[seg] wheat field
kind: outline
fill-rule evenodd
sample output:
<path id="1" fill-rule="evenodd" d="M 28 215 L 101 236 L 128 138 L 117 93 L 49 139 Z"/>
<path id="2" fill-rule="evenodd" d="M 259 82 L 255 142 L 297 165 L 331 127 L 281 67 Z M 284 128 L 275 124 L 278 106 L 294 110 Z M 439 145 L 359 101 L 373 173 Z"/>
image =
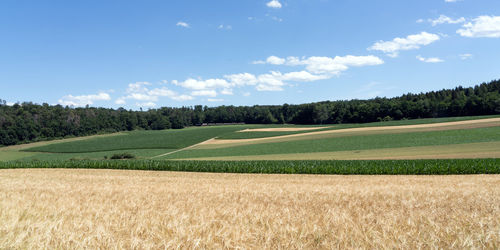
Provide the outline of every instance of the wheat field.
<path id="1" fill-rule="evenodd" d="M 201 248 L 291 249 L 372 248 L 500 248 L 500 175 L 452 176 L 323 176 L 301 175 L 258 175 L 132 171 L 102 170 L 19 169 L 0 171 L 0 249 L 36 248 L 59 249 L 89 248 L 122 249 L 178 248 L 182 249 Z"/>

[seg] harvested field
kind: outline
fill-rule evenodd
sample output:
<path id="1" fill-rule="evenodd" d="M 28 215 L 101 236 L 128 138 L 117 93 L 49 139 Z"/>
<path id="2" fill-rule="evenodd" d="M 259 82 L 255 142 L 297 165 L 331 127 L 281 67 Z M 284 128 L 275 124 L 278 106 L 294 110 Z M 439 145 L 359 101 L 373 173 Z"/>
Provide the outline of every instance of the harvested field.
<path id="1" fill-rule="evenodd" d="M 250 129 L 246 129 L 236 132 L 286 132 L 305 131 L 316 130 L 328 128 L 329 127 L 295 127 L 297 128 L 291 127 L 283 127 L 281 128 L 266 128 Z"/>
<path id="2" fill-rule="evenodd" d="M 335 176 L 215 174 L 97 170 L 18 169 L 16 170 L 0 170 L 0 248 L 220 248 L 313 248 L 318 249 L 347 248 L 500 248 L 500 175 L 448 176 Z"/>

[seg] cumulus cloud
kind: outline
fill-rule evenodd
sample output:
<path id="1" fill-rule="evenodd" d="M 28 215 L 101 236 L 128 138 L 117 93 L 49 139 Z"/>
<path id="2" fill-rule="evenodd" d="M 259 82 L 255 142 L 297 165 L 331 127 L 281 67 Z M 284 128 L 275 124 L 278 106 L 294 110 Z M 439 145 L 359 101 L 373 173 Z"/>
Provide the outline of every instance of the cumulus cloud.
<path id="1" fill-rule="evenodd" d="M 397 57 L 400 51 L 409 50 L 419 49 L 421 46 L 425 46 L 430 44 L 436 41 L 440 40 L 440 36 L 435 34 L 424 32 L 420 32 L 422 33 L 407 36 L 406 38 L 396 38 L 391 41 L 380 41 L 375 43 L 375 44 L 368 48 L 368 50 L 372 50 L 381 51 L 392 57 Z"/>
<path id="2" fill-rule="evenodd" d="M 199 80 L 191 78 L 190 78 L 182 82 L 175 81 L 177 80 L 172 81 L 173 84 L 185 88 L 193 90 L 202 90 L 220 88 L 227 88 L 232 87 L 230 83 L 224 79 L 215 79 Z"/>
<path id="3" fill-rule="evenodd" d="M 441 59 L 440 58 L 434 57 L 425 58 L 419 55 L 416 58 L 420 61 L 427 63 L 440 63 L 445 61 Z"/>
<path id="4" fill-rule="evenodd" d="M 257 84 L 257 79 L 255 76 L 255 75 L 248 73 L 241 73 L 239 74 L 225 75 L 224 78 L 225 78 L 230 82 L 232 86 L 238 86 L 253 85 Z"/>
<path id="5" fill-rule="evenodd" d="M 58 103 L 64 106 L 72 106 L 79 107 L 88 105 L 92 105 L 95 101 L 107 101 L 111 100 L 111 98 L 109 94 L 102 92 L 101 92 L 97 94 L 85 95 L 74 96 L 72 95 L 67 95 L 58 100 Z"/>
<path id="6" fill-rule="evenodd" d="M 331 78 L 327 75 L 314 75 L 306 71 L 301 71 L 297 72 L 290 72 L 282 75 L 282 80 L 287 81 L 303 82 L 307 82 L 321 80 Z"/>
<path id="7" fill-rule="evenodd" d="M 210 102 L 222 102 L 225 100 L 223 99 L 218 99 L 208 98 L 207 101 Z"/>
<path id="8" fill-rule="evenodd" d="M 185 101 L 195 99 L 191 96 L 187 95 L 180 95 L 176 92 L 169 89 L 165 87 L 149 89 L 152 84 L 148 82 L 137 82 L 135 83 L 130 83 L 126 91 L 127 95 L 119 98 L 114 102 L 117 104 L 122 105 L 126 104 L 126 100 L 132 100 L 141 101 L 141 103 L 136 103 L 136 105 L 143 107 L 152 107 L 151 104 L 157 102 L 159 99 L 159 97 L 166 97 L 176 101 Z"/>
<path id="9" fill-rule="evenodd" d="M 199 91 L 195 91 L 191 92 L 191 95 L 194 96 L 202 96 L 215 97 L 217 96 L 217 92 L 214 90 L 197 90 Z"/>
<path id="10" fill-rule="evenodd" d="M 267 58 L 266 62 L 269 64 L 277 65 L 281 65 L 285 63 L 286 61 L 286 60 L 275 56 L 271 56 Z"/>
<path id="11" fill-rule="evenodd" d="M 315 56 L 306 58 L 290 57 L 285 58 L 281 58 L 274 56 L 268 57 L 266 61 L 269 64 L 280 65 L 297 66 L 304 65 L 309 73 L 320 74 L 337 75 L 351 67 L 371 66 L 383 64 L 385 62 L 383 60 L 375 56 L 370 55 L 368 56 L 360 56 L 346 55 L 348 56 L 324 57 L 319 57 Z M 318 77 L 322 79 L 324 77 Z"/>
<path id="12" fill-rule="evenodd" d="M 176 26 L 187 28 L 190 28 L 190 25 L 187 23 L 182 21 L 178 21 L 180 22 L 177 22 Z"/>
<path id="13" fill-rule="evenodd" d="M 256 91 L 282 91 L 288 82 L 311 82 L 320 80 L 329 79 L 352 67 L 357 67 L 384 64 L 383 60 L 375 56 L 360 56 L 346 55 L 348 56 L 324 57 L 314 57 L 304 58 L 292 57 L 282 58 L 275 56 L 271 56 L 259 63 L 272 65 L 295 66 L 304 66 L 305 70 L 282 73 L 279 71 L 271 71 L 267 73 L 256 75 L 248 73 L 244 73 L 225 75 L 221 78 L 205 79 L 207 80 L 190 78 L 184 81 L 172 80 L 171 84 L 191 90 L 191 96 L 207 96 L 214 97 L 219 93 L 225 95 L 232 95 L 234 87 L 255 86 Z"/>
<path id="14" fill-rule="evenodd" d="M 263 74 L 258 76 L 258 82 L 259 82 L 256 88 L 259 91 L 282 91 L 285 84 L 283 81 L 281 73 L 276 71 L 272 71 L 268 74 Z"/>
<path id="15" fill-rule="evenodd" d="M 123 105 L 127 103 L 126 102 L 124 98 L 120 98 L 116 100 L 115 103 L 119 105 Z"/>
<path id="16" fill-rule="evenodd" d="M 223 89 L 223 90 L 219 92 L 223 95 L 233 95 L 233 89 Z"/>
<path id="17" fill-rule="evenodd" d="M 467 20 L 463 17 L 457 18 L 458 19 L 453 19 L 449 17 L 444 15 L 440 15 L 438 18 L 434 19 L 428 19 L 428 22 L 431 23 L 432 26 L 436 26 L 440 24 L 446 24 L 444 23 L 451 24 L 456 24 L 465 22 Z"/>
<path id="18" fill-rule="evenodd" d="M 464 37 L 478 38 L 479 37 L 496 38 L 500 38 L 500 16 L 480 16 L 463 25 L 462 29 L 457 30 L 458 34 Z"/>
<path id="19" fill-rule="evenodd" d="M 282 6 L 282 4 L 277 0 L 272 0 L 266 4 L 268 6 L 266 7 L 275 8 L 281 8 Z"/>
<path id="20" fill-rule="evenodd" d="M 151 108 L 156 106 L 156 103 L 152 102 L 144 102 L 142 103 L 136 103 L 136 106 L 140 107 L 144 107 Z"/>

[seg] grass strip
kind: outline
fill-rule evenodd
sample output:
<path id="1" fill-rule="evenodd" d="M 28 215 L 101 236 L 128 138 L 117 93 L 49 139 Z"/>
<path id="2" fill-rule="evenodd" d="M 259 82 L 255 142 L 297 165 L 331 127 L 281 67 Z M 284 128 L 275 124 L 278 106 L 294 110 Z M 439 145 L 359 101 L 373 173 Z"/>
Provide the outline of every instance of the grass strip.
<path id="1" fill-rule="evenodd" d="M 0 169 L 17 168 L 69 168 L 92 169 L 110 169 L 133 170 L 200 172 L 229 173 L 281 174 L 317 174 L 340 175 L 451 175 L 474 174 L 500 174 L 500 159 L 445 159 L 441 160 L 376 160 L 324 161 L 316 160 L 294 161 L 177 161 L 155 160 L 98 160 L 46 161 L 33 161 L 29 162 L 13 161 L 0 163 Z"/>

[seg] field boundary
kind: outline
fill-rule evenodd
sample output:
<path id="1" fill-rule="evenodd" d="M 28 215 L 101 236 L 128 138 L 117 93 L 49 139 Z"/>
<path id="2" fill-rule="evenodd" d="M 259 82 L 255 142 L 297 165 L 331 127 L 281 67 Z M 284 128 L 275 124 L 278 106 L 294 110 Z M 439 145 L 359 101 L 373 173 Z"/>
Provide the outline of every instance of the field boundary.
<path id="1" fill-rule="evenodd" d="M 153 159 L 165 156 L 179 152 L 192 148 L 193 148 L 199 145 L 215 139 L 216 138 L 212 138 L 205 141 L 183 148 L 173 151 L 169 152 L 159 155 L 151 157 L 149 158 Z"/>

